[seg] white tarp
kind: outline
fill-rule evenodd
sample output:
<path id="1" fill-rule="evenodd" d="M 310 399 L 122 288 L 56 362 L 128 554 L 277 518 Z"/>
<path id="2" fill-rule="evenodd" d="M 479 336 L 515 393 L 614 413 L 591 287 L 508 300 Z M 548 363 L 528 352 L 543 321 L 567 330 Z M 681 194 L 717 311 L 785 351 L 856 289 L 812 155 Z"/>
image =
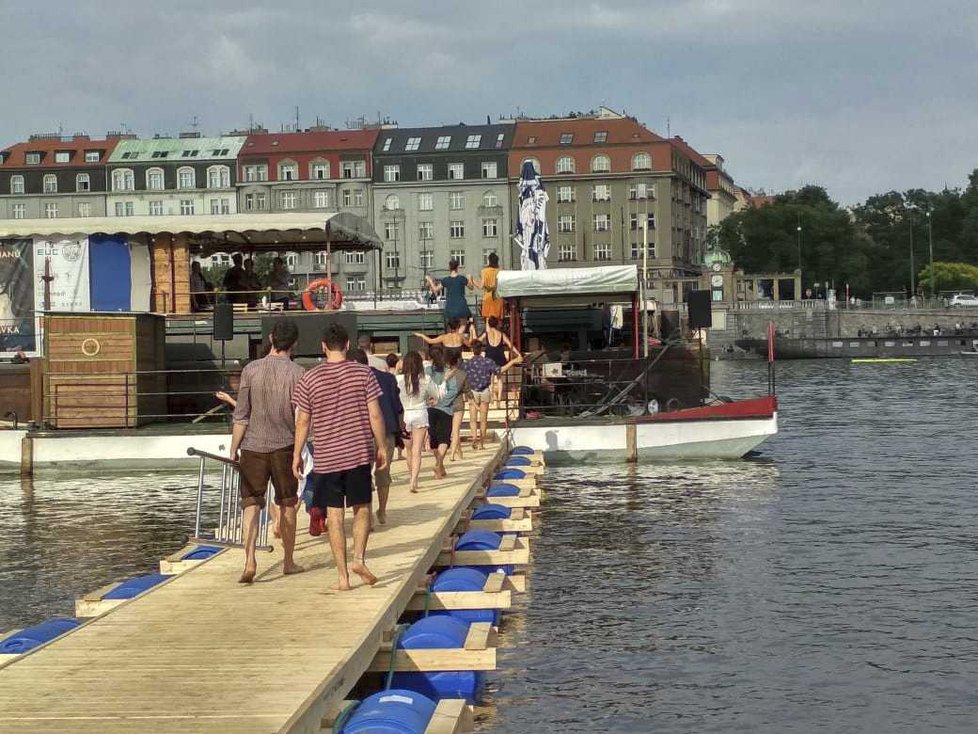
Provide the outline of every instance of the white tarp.
<path id="1" fill-rule="evenodd" d="M 579 268 L 561 268 L 548 270 L 526 271 L 516 271 L 508 270 L 500 271 L 497 278 L 497 293 L 502 298 L 545 296 L 570 296 L 588 294 L 634 293 L 638 291 L 638 267 L 633 265 Z"/>
<path id="2" fill-rule="evenodd" d="M 91 311 L 89 280 L 88 251 L 88 239 L 86 235 L 77 235 L 72 237 L 47 240 L 48 239 L 34 238 L 34 282 L 35 309 L 39 311 L 44 310 L 45 282 L 46 263 L 50 262 L 49 269 L 51 278 L 49 311 Z"/>

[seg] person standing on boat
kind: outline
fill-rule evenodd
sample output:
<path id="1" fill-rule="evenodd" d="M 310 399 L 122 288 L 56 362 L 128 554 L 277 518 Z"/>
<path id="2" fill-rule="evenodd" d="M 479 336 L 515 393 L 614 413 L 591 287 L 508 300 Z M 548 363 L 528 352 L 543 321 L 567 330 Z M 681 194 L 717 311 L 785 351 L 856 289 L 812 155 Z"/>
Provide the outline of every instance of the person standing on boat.
<path id="1" fill-rule="evenodd" d="M 513 345 L 511 341 L 500 328 L 502 322 L 494 316 L 490 316 L 486 321 L 486 329 L 480 339 L 485 345 L 485 356 L 493 361 L 501 370 L 513 360 L 522 360 L 522 355 Z M 502 396 L 503 379 L 501 374 L 494 376 L 492 383 L 492 394 L 494 404 L 498 409 Z M 508 348 L 510 357 L 505 355 Z"/>
<path id="2" fill-rule="evenodd" d="M 245 553 L 245 567 L 239 582 L 252 583 L 256 573 L 256 545 L 260 510 L 264 508 L 269 479 L 274 489 L 274 503 L 279 506 L 281 516 L 277 525 L 281 533 L 284 555 L 284 574 L 293 574 L 302 570 L 293 560 L 296 527 L 297 479 L 291 472 L 291 461 L 295 446 L 304 446 L 304 440 L 296 445 L 293 399 L 296 389 L 305 371 L 292 361 L 292 351 L 298 339 L 298 328 L 292 320 L 282 319 L 276 321 L 269 336 L 270 350 L 267 356 L 249 363 L 243 370 L 234 413 L 230 457 L 239 461 L 240 489 L 243 512 L 243 529 Z"/>
<path id="3" fill-rule="evenodd" d="M 331 548 L 339 578 L 332 589 L 342 591 L 350 590 L 349 569 L 371 586 L 378 580 L 366 567 L 365 556 L 370 530 L 370 512 L 372 497 L 372 462 L 379 471 L 387 466 L 386 429 L 380 402 L 382 391 L 370 367 L 346 360 L 350 344 L 348 332 L 341 324 L 333 323 L 326 328 L 322 342 L 325 360 L 317 366 L 307 371 L 296 387 L 294 399 L 297 408 L 295 446 L 292 462 L 293 473 L 298 480 L 302 475 L 303 465 L 300 448 L 304 445 L 311 427 L 315 438 L 313 470 L 306 478 L 313 494 L 309 524 L 321 523 L 325 511 Z M 348 567 L 344 523 L 344 506 L 353 508 L 353 564 Z"/>
<path id="4" fill-rule="evenodd" d="M 500 324 L 503 320 L 504 302 L 497 294 L 497 279 L 499 271 L 499 259 L 497 253 L 493 252 L 488 255 L 488 265 L 482 269 L 480 277 L 472 279 L 473 285 L 482 290 L 481 314 L 485 322 L 494 317 Z"/>
<path id="5" fill-rule="evenodd" d="M 466 290 L 474 287 L 471 279 L 467 276 L 459 274 L 460 263 L 453 258 L 449 263 L 449 275 L 436 282 L 429 274 L 426 278 L 430 288 L 436 294 L 444 292 L 446 299 L 444 313 L 444 318 L 447 323 L 454 319 L 458 319 L 467 324 L 472 317 L 466 298 Z"/>

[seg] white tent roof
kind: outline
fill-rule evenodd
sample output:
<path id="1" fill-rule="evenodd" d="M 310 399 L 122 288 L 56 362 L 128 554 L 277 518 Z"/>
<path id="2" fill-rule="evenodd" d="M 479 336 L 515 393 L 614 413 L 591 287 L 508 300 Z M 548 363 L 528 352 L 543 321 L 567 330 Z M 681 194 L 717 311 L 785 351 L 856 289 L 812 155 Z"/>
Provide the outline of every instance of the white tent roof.
<path id="1" fill-rule="evenodd" d="M 497 280 L 497 293 L 502 298 L 553 296 L 563 297 L 585 295 L 633 294 L 638 291 L 638 267 L 633 265 L 577 268 L 562 268 L 534 271 L 500 271 Z"/>
<path id="2" fill-rule="evenodd" d="M 327 214 L 313 213 L 246 213 L 230 215 L 190 216 L 151 216 L 6 220 L 0 221 L 0 238 L 44 237 L 100 234 L 111 235 L 187 235 L 195 252 L 216 252 L 249 247 L 286 250 L 324 249 L 328 240 L 332 248 L 339 250 L 380 248 L 381 242 L 373 227 L 365 220 L 348 212 Z"/>

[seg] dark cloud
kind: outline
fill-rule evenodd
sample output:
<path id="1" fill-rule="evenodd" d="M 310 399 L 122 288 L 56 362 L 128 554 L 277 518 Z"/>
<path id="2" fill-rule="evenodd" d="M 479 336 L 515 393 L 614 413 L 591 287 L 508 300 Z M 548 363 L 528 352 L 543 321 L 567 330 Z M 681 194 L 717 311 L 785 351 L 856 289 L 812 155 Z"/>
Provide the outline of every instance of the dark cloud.
<path id="1" fill-rule="evenodd" d="M 99 133 L 125 125 L 144 135 L 185 130 L 196 116 L 203 131 L 214 133 L 246 125 L 251 117 L 274 129 L 292 120 L 298 104 L 303 125 L 319 117 L 336 126 L 358 116 L 389 115 L 405 125 L 482 120 L 512 113 L 549 114 L 604 105 L 627 110 L 664 135 L 667 124 L 703 152 L 722 152 L 734 177 L 744 185 L 777 190 L 819 182 L 844 201 L 855 202 L 876 191 L 961 184 L 975 164 L 975 42 L 978 12 L 970 3 L 950 0 L 934 5 L 900 0 L 690 0 L 574 2 L 379 2 L 358 4 L 297 0 L 251 7 L 225 0 L 152 2 L 109 0 L 85 3 L 0 0 L 5 36 L 0 92 L 0 141 L 14 142 L 37 130 Z"/>

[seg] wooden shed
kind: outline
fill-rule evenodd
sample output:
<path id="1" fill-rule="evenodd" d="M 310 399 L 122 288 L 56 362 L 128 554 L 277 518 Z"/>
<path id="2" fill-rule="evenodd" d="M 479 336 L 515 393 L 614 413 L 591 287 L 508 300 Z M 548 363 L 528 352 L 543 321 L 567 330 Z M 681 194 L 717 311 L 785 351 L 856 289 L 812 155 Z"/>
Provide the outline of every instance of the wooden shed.
<path id="1" fill-rule="evenodd" d="M 129 428 L 165 418 L 167 410 L 167 384 L 164 368 L 165 319 L 162 315 L 141 313 L 52 313 L 45 316 L 44 339 L 45 368 L 44 415 L 47 423 L 54 428 Z"/>

